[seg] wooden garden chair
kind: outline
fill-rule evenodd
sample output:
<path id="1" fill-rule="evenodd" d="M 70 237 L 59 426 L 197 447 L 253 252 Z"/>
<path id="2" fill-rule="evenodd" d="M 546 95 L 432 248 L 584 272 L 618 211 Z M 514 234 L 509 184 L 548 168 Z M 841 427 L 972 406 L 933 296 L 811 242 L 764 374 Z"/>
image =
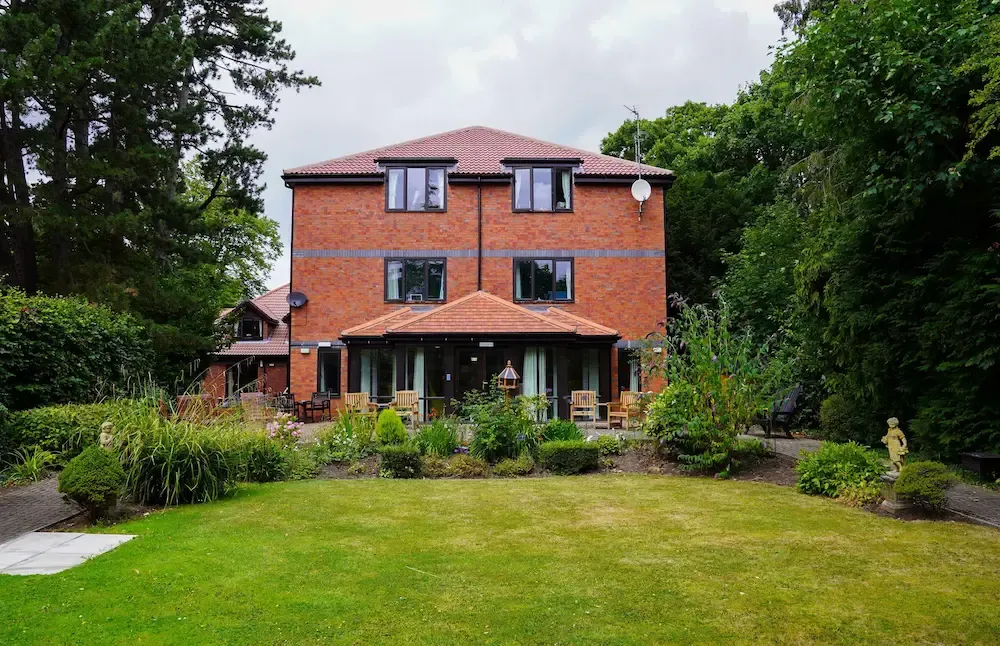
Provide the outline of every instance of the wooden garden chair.
<path id="1" fill-rule="evenodd" d="M 620 401 L 609 403 L 608 408 L 608 427 L 610 428 L 613 421 L 617 420 L 625 431 L 629 430 L 630 420 L 634 419 L 638 420 L 641 416 L 640 397 L 640 393 L 633 391 L 622 391 L 620 394 Z"/>
<path id="2" fill-rule="evenodd" d="M 571 391 L 571 396 L 570 417 L 571 421 L 575 421 L 577 417 L 583 417 L 596 424 L 597 418 L 597 396 L 596 391 L 587 390 Z"/>
<path id="3" fill-rule="evenodd" d="M 396 392 L 394 400 L 390 403 L 390 407 L 394 409 L 401 418 L 406 417 L 409 419 L 412 428 L 415 430 L 417 421 L 419 420 L 419 393 L 414 390 L 405 390 Z"/>
<path id="4" fill-rule="evenodd" d="M 345 393 L 345 410 L 358 415 L 368 417 L 375 417 L 378 409 L 377 404 L 371 401 L 369 393 L 365 392 L 360 392 L 356 393 Z"/>

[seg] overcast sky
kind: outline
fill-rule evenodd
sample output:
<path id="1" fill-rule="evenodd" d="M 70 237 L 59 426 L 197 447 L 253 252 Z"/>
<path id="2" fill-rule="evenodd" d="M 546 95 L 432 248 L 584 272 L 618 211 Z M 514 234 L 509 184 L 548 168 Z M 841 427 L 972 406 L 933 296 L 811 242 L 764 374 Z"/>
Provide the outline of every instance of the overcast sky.
<path id="1" fill-rule="evenodd" d="M 622 104 L 637 105 L 643 118 L 661 116 L 667 107 L 688 101 L 732 102 L 739 87 L 756 78 L 771 60 L 770 48 L 780 38 L 780 24 L 771 10 L 776 0 L 512 0 L 508 1 L 412 0 L 269 0 L 269 15 L 283 24 L 283 35 L 298 55 L 294 66 L 319 77 L 323 87 L 283 94 L 273 130 L 258 133 L 253 141 L 270 156 L 264 172 L 266 214 L 280 223 L 285 252 L 274 267 L 268 284 L 272 287 L 288 282 L 291 193 L 279 179 L 283 169 L 470 125 L 488 126 L 598 152 L 601 139 L 629 117 Z"/>

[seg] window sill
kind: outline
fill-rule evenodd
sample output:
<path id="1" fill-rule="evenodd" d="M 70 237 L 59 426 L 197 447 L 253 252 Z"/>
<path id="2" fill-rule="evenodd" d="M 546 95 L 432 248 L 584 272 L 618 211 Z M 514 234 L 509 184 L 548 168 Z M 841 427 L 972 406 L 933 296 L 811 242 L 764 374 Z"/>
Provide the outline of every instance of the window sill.
<path id="1" fill-rule="evenodd" d="M 442 214 L 447 213 L 447 209 L 427 209 L 419 210 L 397 209 L 385 209 L 384 213 L 425 213 Z"/>
<path id="2" fill-rule="evenodd" d="M 576 300 L 528 300 L 514 299 L 513 303 L 524 305 L 551 305 L 570 304 L 574 304 Z"/>
<path id="3" fill-rule="evenodd" d="M 566 209 L 552 210 L 542 211 L 519 209 L 512 209 L 512 213 L 519 214 L 572 214 L 574 211 L 571 209 Z"/>
<path id="4" fill-rule="evenodd" d="M 398 300 L 384 300 L 384 304 L 405 305 L 438 305 L 447 303 L 447 299 L 438 299 L 436 300 L 410 301 Z"/>

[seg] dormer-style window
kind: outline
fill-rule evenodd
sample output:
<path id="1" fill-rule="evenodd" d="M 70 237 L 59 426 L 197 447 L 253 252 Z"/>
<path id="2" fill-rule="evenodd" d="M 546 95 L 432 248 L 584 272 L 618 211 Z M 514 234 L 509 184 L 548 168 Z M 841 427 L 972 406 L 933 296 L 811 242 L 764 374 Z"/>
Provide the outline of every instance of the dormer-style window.
<path id="1" fill-rule="evenodd" d="M 549 167 L 534 166 L 530 167 L 516 167 L 512 170 L 514 175 L 513 190 L 513 211 L 518 212 L 532 212 L 572 211 L 572 169 L 567 167 Z"/>
<path id="2" fill-rule="evenodd" d="M 259 319 L 246 317 L 240 320 L 238 326 L 237 335 L 240 340 L 263 340 L 263 322 Z"/>
<path id="3" fill-rule="evenodd" d="M 446 207 L 446 172 L 444 167 L 407 166 L 405 167 L 387 167 L 386 172 L 386 211 L 444 211 Z"/>

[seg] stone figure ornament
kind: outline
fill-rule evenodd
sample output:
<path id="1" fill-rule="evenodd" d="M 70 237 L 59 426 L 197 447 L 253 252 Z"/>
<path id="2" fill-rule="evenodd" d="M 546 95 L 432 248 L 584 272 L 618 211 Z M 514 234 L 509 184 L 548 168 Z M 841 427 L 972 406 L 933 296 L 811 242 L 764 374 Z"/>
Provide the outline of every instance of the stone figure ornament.
<path id="1" fill-rule="evenodd" d="M 110 421 L 105 421 L 101 426 L 101 432 L 99 438 L 99 443 L 101 447 L 107 450 L 111 450 L 113 446 L 114 432 L 114 424 Z"/>
<path id="2" fill-rule="evenodd" d="M 893 417 L 887 420 L 888 427 L 887 434 L 880 440 L 887 446 L 893 470 L 899 472 L 903 465 L 905 456 L 908 452 L 907 440 L 899 426 L 899 422 L 897 418 Z"/>

